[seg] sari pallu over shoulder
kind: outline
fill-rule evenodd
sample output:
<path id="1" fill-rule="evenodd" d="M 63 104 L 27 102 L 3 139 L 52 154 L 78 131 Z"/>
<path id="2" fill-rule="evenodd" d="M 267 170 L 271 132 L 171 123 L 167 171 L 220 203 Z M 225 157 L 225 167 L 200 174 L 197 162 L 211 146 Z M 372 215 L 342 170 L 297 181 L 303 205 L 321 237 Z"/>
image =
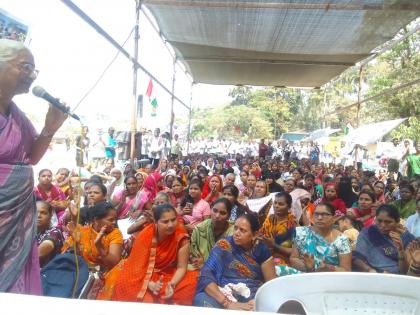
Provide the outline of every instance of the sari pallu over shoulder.
<path id="1" fill-rule="evenodd" d="M 178 225 L 174 234 L 170 236 L 158 243 L 155 236 L 156 227 L 153 223 L 144 228 L 136 238 L 130 255 L 126 260 L 119 276 L 116 281 L 114 291 L 112 295 L 112 300 L 121 301 L 142 301 L 146 293 L 149 281 L 155 281 L 156 274 L 173 274 L 176 270 L 176 261 L 180 242 L 184 239 L 189 239 L 188 234 L 182 226 Z"/>
<path id="2" fill-rule="evenodd" d="M 378 272 L 382 272 L 386 271 L 392 273 L 398 274 L 400 273 L 398 257 L 398 250 L 390 238 L 381 232 L 376 225 L 372 225 L 363 229 L 359 234 L 356 245 L 356 249 L 353 253 L 353 259 L 360 259 L 366 263 L 367 263 Z M 409 243 L 415 239 L 414 236 L 407 231 L 406 231 L 400 236 L 405 250 Z"/>
<path id="3" fill-rule="evenodd" d="M 33 171 L 31 165 L 20 165 L 0 164 L 0 292 L 7 291 L 14 283 L 22 271 L 26 263 L 32 247 L 36 234 L 36 224 L 35 220 L 36 212 L 35 199 L 33 193 L 34 182 L 33 181 Z"/>
<path id="4" fill-rule="evenodd" d="M 230 283 L 236 284 L 241 283 L 245 283 L 250 290 L 250 296 L 241 302 L 245 302 L 254 298 L 257 290 L 264 283 L 264 277 L 261 268 L 262 264 L 272 257 L 268 248 L 264 243 L 257 242 L 251 250 L 247 252 L 233 241 L 233 237 L 231 236 L 219 240 L 213 248 L 208 259 L 201 270 L 199 280 L 197 286 L 196 293 L 205 292 L 206 287 L 212 283 L 216 283 L 220 288 Z"/>

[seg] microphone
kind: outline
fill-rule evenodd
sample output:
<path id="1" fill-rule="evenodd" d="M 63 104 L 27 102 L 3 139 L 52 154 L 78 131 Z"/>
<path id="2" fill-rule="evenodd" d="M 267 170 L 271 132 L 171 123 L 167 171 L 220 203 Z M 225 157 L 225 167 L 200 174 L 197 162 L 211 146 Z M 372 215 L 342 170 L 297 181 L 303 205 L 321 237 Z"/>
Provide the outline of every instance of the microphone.
<path id="1" fill-rule="evenodd" d="M 32 90 L 32 93 L 36 96 L 42 98 L 50 103 L 55 107 L 64 113 L 68 114 L 71 117 L 75 119 L 80 121 L 80 119 L 76 114 L 72 113 L 70 113 L 68 109 L 62 104 L 61 104 L 57 98 L 55 98 L 48 93 L 45 89 L 39 86 L 35 86 Z"/>

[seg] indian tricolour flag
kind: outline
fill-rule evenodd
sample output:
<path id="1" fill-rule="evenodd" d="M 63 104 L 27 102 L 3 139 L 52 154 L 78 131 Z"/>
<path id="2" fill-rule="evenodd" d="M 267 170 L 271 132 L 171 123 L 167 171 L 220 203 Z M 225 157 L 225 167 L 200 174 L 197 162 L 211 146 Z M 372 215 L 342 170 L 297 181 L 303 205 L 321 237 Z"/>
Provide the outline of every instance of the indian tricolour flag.
<path id="1" fill-rule="evenodd" d="M 354 129 L 351 123 L 349 121 L 344 129 L 344 134 L 347 135 Z"/>
<path id="2" fill-rule="evenodd" d="M 154 94 L 153 88 L 153 84 L 152 79 L 150 79 L 146 93 L 147 96 L 149 100 L 149 102 L 151 106 L 151 116 L 156 116 L 157 107 L 158 105 L 156 97 Z"/>

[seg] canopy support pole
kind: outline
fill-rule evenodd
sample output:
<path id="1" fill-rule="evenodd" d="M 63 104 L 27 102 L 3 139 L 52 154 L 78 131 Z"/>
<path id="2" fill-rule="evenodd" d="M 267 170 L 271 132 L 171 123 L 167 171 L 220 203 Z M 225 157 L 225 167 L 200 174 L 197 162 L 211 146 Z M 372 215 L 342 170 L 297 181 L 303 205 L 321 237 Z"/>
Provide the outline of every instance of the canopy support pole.
<path id="1" fill-rule="evenodd" d="M 192 106 L 193 92 L 194 82 L 191 83 L 190 93 L 190 97 L 189 112 L 188 130 L 187 133 L 187 155 L 189 155 L 190 146 L 191 138 L 191 129 L 192 111 Z"/>
<path id="2" fill-rule="evenodd" d="M 420 78 L 415 79 L 415 80 L 402 84 L 398 86 L 383 90 L 383 91 L 377 94 L 362 100 L 360 102 L 356 102 L 352 104 L 338 108 L 337 108 L 333 111 L 326 114 L 326 115 L 330 115 L 335 114 L 344 110 L 346 110 L 355 106 L 359 104 L 365 103 L 372 100 L 385 95 L 392 94 L 398 91 L 411 86 L 416 85 L 420 83 Z"/>
<path id="3" fill-rule="evenodd" d="M 176 72 L 176 66 L 177 60 L 176 55 L 173 59 L 173 68 L 172 87 L 171 108 L 170 115 L 171 115 L 170 118 L 170 144 L 172 145 L 173 134 L 174 118 L 174 94 L 175 90 Z"/>
<path id="4" fill-rule="evenodd" d="M 359 71 L 358 92 L 358 99 L 356 117 L 356 126 L 359 127 L 360 119 L 361 98 L 362 83 L 363 73 L 364 66 L 360 66 Z"/>
<path id="5" fill-rule="evenodd" d="M 133 74 L 133 87 L 132 96 L 133 96 L 131 124 L 131 131 L 130 162 L 134 167 L 134 161 L 136 146 L 137 120 L 137 110 L 138 102 L 137 93 L 138 71 L 138 66 L 139 42 L 140 38 L 139 29 L 139 23 L 140 11 L 143 1 L 144 0 L 136 0 L 136 18 L 135 23 L 134 46 L 134 51 Z"/>

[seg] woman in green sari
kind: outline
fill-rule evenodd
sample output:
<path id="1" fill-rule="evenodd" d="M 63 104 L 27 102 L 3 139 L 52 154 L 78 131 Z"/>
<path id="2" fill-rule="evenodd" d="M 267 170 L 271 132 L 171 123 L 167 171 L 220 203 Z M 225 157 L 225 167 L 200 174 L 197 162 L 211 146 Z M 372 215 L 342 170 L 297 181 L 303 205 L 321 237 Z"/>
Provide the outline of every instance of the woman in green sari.
<path id="1" fill-rule="evenodd" d="M 410 216 L 416 213 L 416 203 L 415 196 L 416 198 L 414 186 L 406 184 L 405 184 L 400 186 L 400 195 L 401 199 L 397 200 L 392 203 L 391 204 L 396 207 L 401 217 L 401 218 L 406 219 Z"/>
<path id="2" fill-rule="evenodd" d="M 228 221 L 231 214 L 232 205 L 228 199 L 224 198 L 219 198 L 212 204 L 211 211 L 211 217 L 197 225 L 194 229 L 191 236 L 190 259 L 191 263 L 189 266 L 189 270 L 196 270 L 201 268 L 208 257 L 214 245 L 220 239 L 233 234 L 233 224 Z"/>

